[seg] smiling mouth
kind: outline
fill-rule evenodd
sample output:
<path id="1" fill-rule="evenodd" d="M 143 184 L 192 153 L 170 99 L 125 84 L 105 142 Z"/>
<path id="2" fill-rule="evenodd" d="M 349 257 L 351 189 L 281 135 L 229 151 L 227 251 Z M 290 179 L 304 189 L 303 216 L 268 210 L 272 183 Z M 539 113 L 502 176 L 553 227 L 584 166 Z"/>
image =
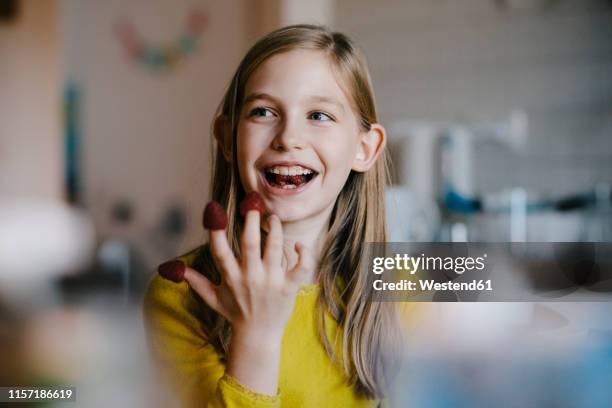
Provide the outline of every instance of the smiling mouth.
<path id="1" fill-rule="evenodd" d="M 313 180 L 318 174 L 316 171 L 302 166 L 277 166 L 279 165 L 266 168 L 263 172 L 266 180 L 271 187 L 289 190 L 290 189 L 296 189 L 304 186 Z"/>

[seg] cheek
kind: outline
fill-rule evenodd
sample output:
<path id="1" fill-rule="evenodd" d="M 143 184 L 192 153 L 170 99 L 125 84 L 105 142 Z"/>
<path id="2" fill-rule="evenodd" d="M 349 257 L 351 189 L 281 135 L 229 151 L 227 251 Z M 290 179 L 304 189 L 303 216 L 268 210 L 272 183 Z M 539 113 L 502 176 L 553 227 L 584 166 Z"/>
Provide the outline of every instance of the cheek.
<path id="1" fill-rule="evenodd" d="M 319 146 L 319 150 L 325 158 L 325 166 L 328 172 L 336 174 L 343 177 L 349 173 L 354 161 L 357 150 L 357 138 L 350 130 L 342 130 L 344 131 L 330 132 L 326 137 L 321 139 Z"/>

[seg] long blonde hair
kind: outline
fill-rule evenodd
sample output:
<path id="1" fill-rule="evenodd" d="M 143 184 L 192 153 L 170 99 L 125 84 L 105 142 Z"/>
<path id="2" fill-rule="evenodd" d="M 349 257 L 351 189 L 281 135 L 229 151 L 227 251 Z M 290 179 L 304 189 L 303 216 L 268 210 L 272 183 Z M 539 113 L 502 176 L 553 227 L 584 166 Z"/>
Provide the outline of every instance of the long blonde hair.
<path id="1" fill-rule="evenodd" d="M 393 304 L 373 301 L 373 290 L 367 279 L 364 250 L 364 242 L 385 242 L 387 237 L 385 219 L 384 189 L 388 179 L 388 156 L 383 150 L 372 169 L 364 173 L 352 171 L 337 199 L 332 214 L 317 274 L 322 289 L 317 302 L 318 329 L 321 341 L 331 359 L 341 366 L 358 394 L 371 398 L 382 398 L 395 369 L 384 355 L 394 355 L 398 335 Z M 226 160 L 219 145 L 212 141 L 215 152 L 211 197 L 227 209 L 229 223 L 227 231 L 230 245 L 237 255 L 240 251 L 239 238 L 242 227 L 238 219 L 238 203 L 246 193 L 240 181 L 235 147 L 238 123 L 246 84 L 252 73 L 265 61 L 273 55 L 296 49 L 320 50 L 334 61 L 333 65 L 348 87 L 363 130 L 370 130 L 371 124 L 378 122 L 371 82 L 364 56 L 347 36 L 321 26 L 309 25 L 292 25 L 273 31 L 258 41 L 249 51 L 241 62 L 216 112 L 216 117 L 223 116 L 229 120 L 232 140 L 231 162 Z M 225 319 L 210 308 L 205 307 L 203 322 L 212 344 L 226 357 L 231 336 L 231 327 Z M 337 353 L 326 333 L 327 310 L 343 330 L 341 358 Z M 220 282 L 220 275 L 212 259 L 207 245 L 203 247 L 200 269 L 206 272 L 213 281 Z"/>

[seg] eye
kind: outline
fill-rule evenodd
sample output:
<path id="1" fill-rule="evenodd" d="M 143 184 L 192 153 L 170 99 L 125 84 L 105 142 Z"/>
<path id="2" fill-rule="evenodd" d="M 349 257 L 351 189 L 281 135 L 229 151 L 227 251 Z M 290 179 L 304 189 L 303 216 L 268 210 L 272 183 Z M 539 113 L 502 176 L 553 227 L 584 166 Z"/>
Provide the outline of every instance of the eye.
<path id="1" fill-rule="evenodd" d="M 274 116 L 274 114 L 270 109 L 262 107 L 257 107 L 253 109 L 249 112 L 249 117 L 253 116 L 258 117 L 267 117 Z"/>
<path id="2" fill-rule="evenodd" d="M 310 114 L 309 117 L 310 118 L 316 121 L 333 121 L 334 119 L 329 115 L 323 112 L 319 111 L 315 111 Z"/>

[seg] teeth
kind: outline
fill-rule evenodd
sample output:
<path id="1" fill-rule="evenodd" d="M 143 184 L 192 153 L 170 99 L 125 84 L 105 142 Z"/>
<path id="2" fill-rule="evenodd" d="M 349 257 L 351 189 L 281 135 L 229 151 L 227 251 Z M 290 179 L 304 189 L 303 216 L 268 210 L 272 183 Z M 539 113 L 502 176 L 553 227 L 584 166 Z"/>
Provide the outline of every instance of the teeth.
<path id="1" fill-rule="evenodd" d="M 313 173 L 313 171 L 309 169 L 304 168 L 300 166 L 275 166 L 266 170 L 275 174 L 284 175 L 292 175 L 290 176 L 299 175 L 305 175 Z"/>

